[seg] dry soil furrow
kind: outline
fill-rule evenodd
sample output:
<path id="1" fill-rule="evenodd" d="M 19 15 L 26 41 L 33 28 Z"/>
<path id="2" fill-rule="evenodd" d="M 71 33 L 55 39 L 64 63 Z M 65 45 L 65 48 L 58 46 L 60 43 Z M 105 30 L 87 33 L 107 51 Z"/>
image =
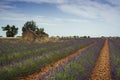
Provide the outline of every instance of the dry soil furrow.
<path id="1" fill-rule="evenodd" d="M 80 49 L 74 53 L 73 53 L 70 55 L 60 60 L 59 60 L 53 64 L 52 63 L 52 67 L 51 64 L 48 65 L 41 69 L 41 71 L 37 73 L 35 73 L 26 77 L 23 77 L 17 80 L 41 80 L 47 73 L 48 75 L 50 71 L 56 68 L 57 68 L 64 63 L 67 63 L 70 59 L 75 57 L 81 53 L 83 51 L 92 46 L 96 44 L 98 42 L 94 42 Z"/>
<path id="2" fill-rule="evenodd" d="M 93 70 L 89 80 L 112 80 L 110 70 L 109 56 L 109 49 L 108 44 L 108 40 L 106 40 L 102 49 L 100 53 L 100 55 Z"/>

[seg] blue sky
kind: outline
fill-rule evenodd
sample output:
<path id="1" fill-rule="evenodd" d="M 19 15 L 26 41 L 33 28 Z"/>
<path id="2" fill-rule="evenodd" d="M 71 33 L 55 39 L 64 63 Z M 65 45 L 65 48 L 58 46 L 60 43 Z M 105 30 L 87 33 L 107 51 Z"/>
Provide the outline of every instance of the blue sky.
<path id="1" fill-rule="evenodd" d="M 18 36 L 22 35 L 22 30 L 21 30 L 25 22 L 28 21 L 34 20 L 39 28 L 44 28 L 47 33 L 51 36 L 72 36 L 74 35 L 83 36 L 85 35 L 94 37 L 105 36 L 120 36 L 120 0 L 0 0 L 0 27 L 5 26 L 8 24 L 10 25 L 14 25 L 19 28 Z M 0 28 L 0 35 L 5 36 L 5 32 Z"/>

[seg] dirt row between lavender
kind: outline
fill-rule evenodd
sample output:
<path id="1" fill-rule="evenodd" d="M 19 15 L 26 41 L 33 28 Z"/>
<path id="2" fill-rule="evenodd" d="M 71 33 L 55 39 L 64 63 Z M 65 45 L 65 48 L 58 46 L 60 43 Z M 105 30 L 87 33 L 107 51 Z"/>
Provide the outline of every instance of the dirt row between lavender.
<path id="1" fill-rule="evenodd" d="M 70 59 L 76 57 L 80 54 L 81 54 L 81 52 L 94 45 L 98 43 L 96 42 L 94 42 L 82 48 L 68 56 L 57 61 L 53 64 L 50 64 L 44 67 L 40 70 L 41 71 L 27 76 L 25 77 L 18 78 L 18 80 L 41 80 L 45 75 L 46 77 L 46 73 L 48 75 L 50 71 L 54 69 L 59 67 L 61 65 L 68 62 Z M 52 65 L 52 66 L 51 67 L 51 65 Z"/>
<path id="2" fill-rule="evenodd" d="M 100 53 L 100 56 L 99 56 L 95 66 L 93 70 L 89 80 L 112 80 L 111 75 L 110 71 L 111 73 L 110 69 L 110 65 L 109 56 L 109 52 L 108 41 L 107 38 L 102 49 Z"/>

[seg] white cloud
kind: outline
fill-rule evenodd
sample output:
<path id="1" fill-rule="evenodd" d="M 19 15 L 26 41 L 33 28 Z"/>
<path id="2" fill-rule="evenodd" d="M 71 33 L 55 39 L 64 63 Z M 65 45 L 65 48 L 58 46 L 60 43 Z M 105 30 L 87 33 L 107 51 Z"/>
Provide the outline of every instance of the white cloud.
<path id="1" fill-rule="evenodd" d="M 94 9 L 92 7 L 80 6 L 72 4 L 74 5 L 71 5 L 66 4 L 64 5 L 59 6 L 59 10 L 60 9 L 64 12 L 72 14 L 83 17 L 88 18 L 94 18 L 92 19 L 97 18 L 99 17 L 96 15 L 94 15 L 96 14 L 91 11 L 88 10 L 90 10 L 90 7 L 92 11 Z"/>
<path id="2" fill-rule="evenodd" d="M 120 0 L 107 0 L 108 2 L 116 6 L 120 6 Z"/>
<path id="3" fill-rule="evenodd" d="M 7 9 L 16 8 L 14 7 L 9 5 L 1 4 L 0 5 L 0 9 Z"/>
<path id="4" fill-rule="evenodd" d="M 22 23 L 20 22 L 24 22 L 28 21 L 33 20 L 40 25 L 57 25 L 67 23 L 73 23 L 86 22 L 87 20 L 72 19 L 66 19 L 68 18 L 64 19 L 66 18 L 62 19 L 64 18 L 55 17 L 51 17 L 36 15 L 29 15 L 28 13 L 28 15 L 21 13 L 16 13 L 5 10 L 3 10 L 0 15 L 1 19 L 0 17 L 0 21 L 7 21 L 18 22 Z"/>
<path id="5" fill-rule="evenodd" d="M 19 2 L 17 1 L 22 2 L 27 2 L 40 3 L 54 3 L 55 5 L 55 3 L 59 4 L 64 3 L 65 0 L 5 0 L 8 1 L 14 1 Z"/>
<path id="6" fill-rule="evenodd" d="M 90 20 L 94 19 L 110 23 L 113 22 L 111 23 L 116 23 L 120 22 L 120 17 L 119 13 L 120 15 L 120 10 L 119 5 L 120 7 L 119 2 L 120 0 L 114 0 L 117 2 L 115 2 L 111 0 L 107 3 L 102 3 L 101 1 L 101 3 L 95 0 L 94 1 L 92 0 L 72 0 L 67 3 L 63 4 L 62 4 L 59 6 L 58 7 L 60 10 L 66 13 L 67 13 L 81 17 L 88 19 L 92 19 Z M 112 5 L 110 4 L 114 4 L 114 6 Z"/>
<path id="7" fill-rule="evenodd" d="M 120 4 L 120 0 L 106 0 L 104 2 L 106 1 L 106 3 L 99 2 L 101 0 L 5 0 L 5 1 L 9 2 L 18 1 L 16 2 L 21 1 L 26 2 L 41 3 L 51 3 L 58 4 L 59 2 L 59 5 L 57 5 L 58 9 L 59 9 L 64 12 L 70 14 L 75 15 L 83 19 L 89 20 L 93 20 L 102 21 L 110 23 L 112 22 L 117 23 L 120 21 L 120 6 L 119 8 Z M 33 19 L 33 17 L 29 16 L 26 18 L 26 15 L 21 13 L 11 12 L 6 9 L 10 9 L 14 8 L 18 9 L 14 6 L 12 6 L 7 3 L 7 4 L 4 3 L 3 5 L 1 2 L 0 7 L 0 15 L 1 19 L 6 20 L 15 20 L 19 21 L 18 20 L 22 21 L 30 19 Z M 114 6 L 110 5 L 112 4 L 116 5 Z M 48 22 L 50 23 L 50 19 Z M 62 23 L 62 20 L 58 20 L 61 21 Z M 47 22 L 47 19 L 46 20 Z"/>
<path id="8" fill-rule="evenodd" d="M 1 2 L 0 5 L 0 14 L 1 14 L 6 11 L 10 9 L 13 9 L 17 7 L 9 5 L 7 2 Z"/>

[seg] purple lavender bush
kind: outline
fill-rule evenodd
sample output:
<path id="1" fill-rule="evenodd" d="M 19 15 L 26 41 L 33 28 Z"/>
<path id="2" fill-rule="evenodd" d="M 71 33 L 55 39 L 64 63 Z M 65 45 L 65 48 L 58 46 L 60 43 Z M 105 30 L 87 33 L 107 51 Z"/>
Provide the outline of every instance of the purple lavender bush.
<path id="1" fill-rule="evenodd" d="M 97 38 L 98 43 L 95 45 L 89 48 L 84 51 L 79 55 L 78 56 L 71 59 L 70 59 L 68 63 L 64 63 L 59 66 L 58 68 L 54 69 L 47 75 L 41 79 L 39 80 L 88 80 L 89 77 L 93 68 L 95 65 L 95 63 L 98 58 L 100 51 L 102 48 L 104 42 L 105 41 L 100 39 L 98 40 Z"/>
<path id="2" fill-rule="evenodd" d="M 111 72 L 113 80 L 120 80 L 120 46 L 116 44 L 115 40 L 114 39 L 110 40 L 109 38 L 109 42 L 110 54 L 110 58 Z"/>

